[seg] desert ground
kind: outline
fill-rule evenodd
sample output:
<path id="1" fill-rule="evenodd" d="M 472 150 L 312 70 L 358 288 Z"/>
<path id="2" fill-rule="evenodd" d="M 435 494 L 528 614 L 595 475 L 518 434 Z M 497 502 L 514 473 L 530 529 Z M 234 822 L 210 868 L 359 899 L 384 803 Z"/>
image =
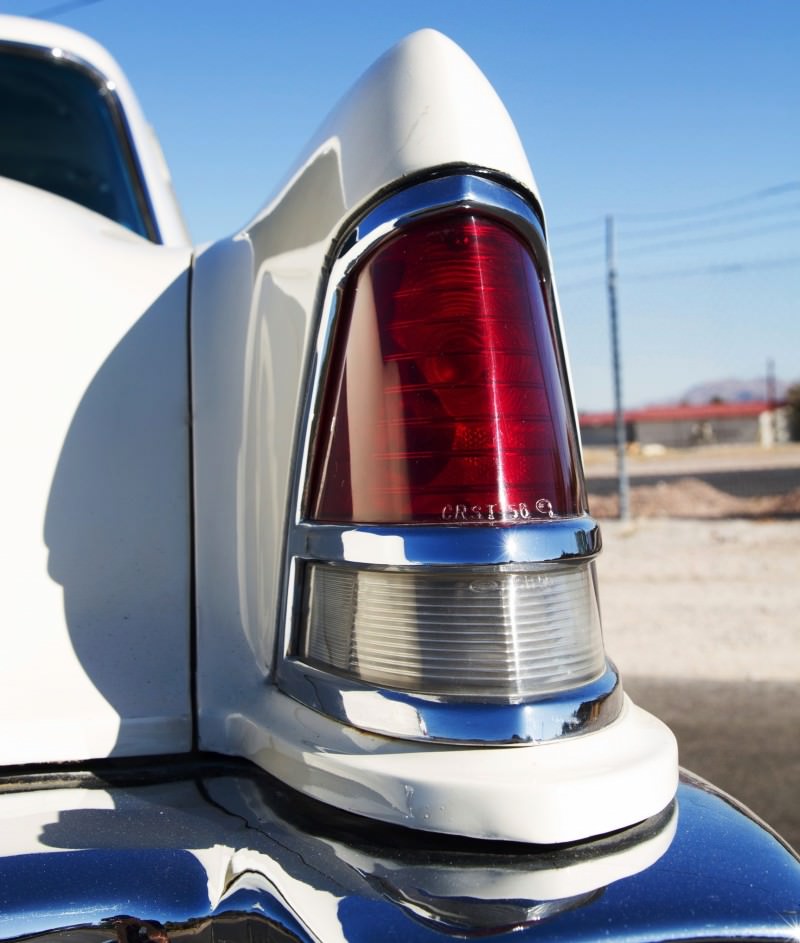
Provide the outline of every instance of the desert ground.
<path id="1" fill-rule="evenodd" d="M 732 793 L 800 849 L 800 488 L 780 494 L 734 497 L 695 477 L 705 468 L 744 468 L 752 474 L 779 465 L 800 467 L 800 447 L 769 452 L 724 450 L 658 456 L 656 462 L 632 456 L 631 522 L 618 521 L 615 496 L 592 496 L 592 480 L 609 474 L 609 453 L 586 457 L 591 511 L 601 522 L 604 549 L 597 563 L 606 649 L 621 671 L 624 687 L 636 702 L 662 717 L 677 734 L 682 764 Z M 636 475 L 646 474 L 651 483 L 638 487 Z M 653 485 L 652 475 L 664 475 Z"/>

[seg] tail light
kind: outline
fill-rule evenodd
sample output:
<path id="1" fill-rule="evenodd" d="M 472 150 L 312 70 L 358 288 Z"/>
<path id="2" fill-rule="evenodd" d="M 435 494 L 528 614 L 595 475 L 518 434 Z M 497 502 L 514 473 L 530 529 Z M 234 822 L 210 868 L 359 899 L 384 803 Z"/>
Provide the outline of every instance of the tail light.
<path id="1" fill-rule="evenodd" d="M 460 211 L 413 224 L 380 246 L 348 279 L 325 396 L 308 497 L 307 517 L 322 522 L 361 523 L 450 523 L 518 521 L 577 516 L 586 510 L 576 471 L 575 443 L 567 413 L 556 337 L 541 278 L 532 253 L 518 234 L 491 218 Z"/>
<path id="2" fill-rule="evenodd" d="M 314 421 L 309 424 L 307 483 L 300 508 L 299 531 L 308 538 L 292 560 L 296 587 L 281 677 L 289 692 L 317 708 L 372 731 L 415 738 L 469 741 L 525 742 L 591 730 L 612 720 L 622 705 L 616 675 L 605 660 L 592 559 L 600 544 L 587 513 L 565 367 L 541 228 L 530 208 L 500 188 L 483 185 L 484 198 L 431 207 L 389 227 L 360 228 L 375 235 L 343 261 L 329 333 L 324 330 Z M 516 720 L 476 729 L 464 706 L 507 705 Z M 339 538 L 328 543 L 333 552 L 312 552 L 308 547 L 329 531 Z M 410 698 L 418 720 L 409 725 L 397 697 Z M 351 708 L 370 692 L 380 698 L 370 710 Z"/>

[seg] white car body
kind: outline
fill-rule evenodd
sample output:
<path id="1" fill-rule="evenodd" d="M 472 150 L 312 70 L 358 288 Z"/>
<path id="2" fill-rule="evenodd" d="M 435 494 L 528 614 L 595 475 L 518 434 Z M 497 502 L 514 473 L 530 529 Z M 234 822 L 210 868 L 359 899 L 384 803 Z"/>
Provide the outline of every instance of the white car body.
<path id="1" fill-rule="evenodd" d="M 503 280 L 513 251 L 531 266 L 521 325 L 545 331 L 562 396 L 549 419 L 561 429 L 574 425 L 553 285 L 537 319 L 532 283 L 542 292 L 551 272 L 537 190 L 514 126 L 485 77 L 460 49 L 432 30 L 413 34 L 381 58 L 345 97 L 265 208 L 233 235 L 196 251 L 189 246 L 160 150 L 114 60 L 91 40 L 58 26 L 0 16 L 0 51 L 91 71 L 94 90 L 116 102 L 149 219 L 139 234 L 60 195 L 0 176 L 0 398 L 3 430 L 0 686 L 0 939 L 6 943 L 160 943 L 372 941 L 376 934 L 422 943 L 459 937 L 636 941 L 782 939 L 796 933 L 800 862 L 781 841 L 712 787 L 678 772 L 675 738 L 661 723 L 630 703 L 602 649 L 593 570 L 600 535 L 580 498 L 580 469 L 572 465 L 575 511 L 555 519 L 551 502 L 506 504 L 511 518 L 475 524 L 481 507 L 448 503 L 439 521 L 385 526 L 303 512 L 312 436 L 326 432 L 319 395 L 324 361 L 345 318 L 338 304 L 358 266 L 424 228 L 442 239 L 442 219 L 466 218 L 511 250 L 499 258 L 501 298 L 517 297 Z M 381 686 L 291 646 L 295 610 L 312 611 L 311 571 L 378 573 L 384 590 L 396 576 L 445 581 L 465 571 L 481 592 L 522 574 L 510 607 L 524 608 L 529 580 L 544 618 L 517 622 L 570 682 L 531 697 L 449 697 L 420 686 Z M 590 678 L 554 654 L 575 624 L 593 640 Z M 450 264 L 450 289 L 461 328 L 465 265 Z M 554 590 L 566 573 L 582 577 L 580 606 Z M 481 333 L 477 358 L 506 353 Z M 505 299 L 485 319 L 515 324 Z M 394 639 L 396 595 L 380 614 Z M 363 448 L 362 426 L 348 429 L 351 454 Z M 463 620 L 487 597 L 464 594 Z M 477 634 L 502 633 L 480 610 Z M 459 262 L 473 238 L 446 243 Z M 448 659 L 462 689 L 469 672 Z M 338 620 L 336 595 L 321 619 Z M 423 307 L 425 329 L 441 309 Z M 428 362 L 429 343 L 414 354 Z"/>
<path id="2" fill-rule="evenodd" d="M 9 583 L 0 600 L 7 642 L 0 665 L 0 764 L 14 765 L 206 751 L 244 757 L 309 795 L 354 812 L 427 830 L 532 841 L 564 841 L 612 830 L 664 809 L 676 791 L 677 767 L 675 740 L 661 724 L 626 701 L 613 724 L 590 735 L 523 747 L 463 747 L 375 736 L 299 704 L 273 684 L 291 481 L 301 450 L 300 421 L 332 249 L 359 214 L 412 181 L 479 167 L 538 208 L 539 194 L 513 123 L 485 77 L 458 47 L 435 31 L 416 32 L 382 57 L 343 99 L 271 201 L 240 231 L 193 254 L 188 246 L 160 151 L 118 66 L 89 39 L 52 25 L 0 17 L 3 39 L 90 63 L 120 99 L 164 245 L 155 245 L 89 210 L 15 182 L 2 180 L 3 341 L 0 348 L 5 440 L 3 569 Z M 405 557 L 390 541 L 373 540 L 365 558 L 353 531 L 351 559 L 403 564 Z"/>

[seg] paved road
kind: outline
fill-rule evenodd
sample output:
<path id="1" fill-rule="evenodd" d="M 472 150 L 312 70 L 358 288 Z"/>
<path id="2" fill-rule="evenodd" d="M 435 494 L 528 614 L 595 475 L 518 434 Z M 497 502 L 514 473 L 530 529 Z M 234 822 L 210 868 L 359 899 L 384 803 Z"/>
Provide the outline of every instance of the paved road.
<path id="1" fill-rule="evenodd" d="M 662 481 L 685 477 L 697 478 L 730 495 L 745 498 L 784 494 L 800 488 L 800 467 L 786 467 L 726 470 L 691 470 L 691 467 L 677 467 L 658 473 L 642 470 L 633 470 L 630 474 L 631 483 L 638 485 L 654 485 Z M 604 475 L 596 476 L 589 471 L 588 484 L 590 493 L 602 496 L 615 494 L 617 490 L 617 477 Z"/>
<path id="2" fill-rule="evenodd" d="M 739 798 L 800 850 L 800 578 L 800 521 L 688 520 L 648 520 L 625 524 L 611 520 L 603 524 L 605 550 L 597 563 L 606 648 L 621 670 L 623 685 L 635 701 L 666 721 L 678 737 L 682 764 Z"/>
<path id="3" fill-rule="evenodd" d="M 800 751 L 797 746 L 800 733 L 800 689 L 793 683 L 685 681 L 624 676 L 623 684 L 635 702 L 663 719 L 676 734 L 680 747 L 680 764 L 730 793 L 763 818 L 800 851 Z"/>

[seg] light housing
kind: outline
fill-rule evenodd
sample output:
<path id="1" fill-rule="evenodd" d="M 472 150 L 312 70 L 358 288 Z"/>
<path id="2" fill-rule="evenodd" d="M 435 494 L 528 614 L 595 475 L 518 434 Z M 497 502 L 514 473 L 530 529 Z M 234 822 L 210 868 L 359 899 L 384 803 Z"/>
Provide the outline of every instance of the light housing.
<path id="1" fill-rule="evenodd" d="M 615 670 L 605 659 L 592 560 L 600 547 L 596 527 L 588 516 L 566 368 L 542 225 L 533 209 L 503 187 L 472 177 L 456 177 L 420 185 L 421 207 L 388 222 L 384 211 L 404 195 L 380 207 L 348 236 L 332 274 L 327 318 L 323 318 L 306 428 L 305 473 L 298 481 L 298 517 L 290 536 L 286 630 L 276 672 L 283 689 L 310 706 L 366 730 L 396 736 L 455 742 L 481 742 L 528 743 L 575 735 L 609 724 L 622 710 L 622 693 Z M 511 720 L 493 721 L 495 736 L 473 718 L 480 706 L 506 707 Z M 397 699 L 411 703 L 411 716 Z"/>

